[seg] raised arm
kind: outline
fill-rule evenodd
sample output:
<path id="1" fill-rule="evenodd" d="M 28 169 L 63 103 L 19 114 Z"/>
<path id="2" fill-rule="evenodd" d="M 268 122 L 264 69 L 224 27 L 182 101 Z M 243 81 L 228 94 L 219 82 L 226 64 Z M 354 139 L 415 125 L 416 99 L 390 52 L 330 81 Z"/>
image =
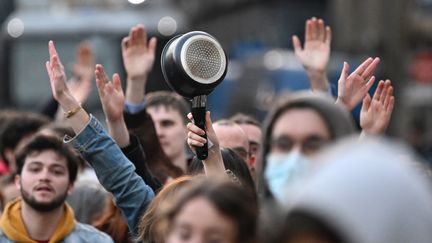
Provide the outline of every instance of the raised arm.
<path id="1" fill-rule="evenodd" d="M 363 104 L 360 115 L 360 126 L 361 126 L 363 135 L 367 134 L 372 135 L 379 135 L 384 133 L 389 124 L 394 106 L 395 99 L 393 95 L 393 88 L 389 79 L 385 81 L 382 80 L 381 79 L 372 99 L 368 93 L 363 100 Z"/>
<path id="2" fill-rule="evenodd" d="M 51 87 L 53 96 L 55 100 L 59 103 L 60 107 L 63 109 L 67 124 L 72 127 L 75 133 L 79 133 L 87 124 L 89 120 L 89 116 L 85 110 L 81 108 L 81 104 L 78 102 L 69 89 L 66 82 L 66 77 L 64 67 L 61 62 L 55 47 L 53 41 L 49 41 L 48 46 L 49 53 L 50 59 L 46 63 L 46 67 L 50 80 Z"/>
<path id="3" fill-rule="evenodd" d="M 95 59 L 93 51 L 90 43 L 86 42 L 81 42 L 78 47 L 76 54 L 75 62 L 72 67 L 73 78 L 68 82 L 69 88 L 74 96 L 78 102 L 83 103 L 86 101 L 92 89 L 92 81 L 94 73 Z"/>
<path id="4" fill-rule="evenodd" d="M 380 61 L 380 58 L 367 58 L 355 71 L 349 74 L 349 66 L 347 62 L 344 62 L 340 78 L 338 82 L 338 97 L 335 103 L 343 105 L 350 111 L 356 107 L 362 100 L 366 95 L 373 84 L 375 80 L 374 73 Z"/>
<path id="5" fill-rule="evenodd" d="M 154 64 L 157 39 L 154 37 L 147 41 L 147 34 L 143 25 L 138 25 L 130 29 L 129 35 L 122 40 L 122 54 L 124 66 L 127 74 L 126 99 L 129 103 L 138 104 L 144 101 L 145 86 L 146 86 L 148 76 Z"/>
<path id="6" fill-rule="evenodd" d="M 137 137 L 131 137 L 128 130 L 123 116 L 124 102 L 124 94 L 121 86 L 121 82 L 118 74 L 114 74 L 111 82 L 108 78 L 104 70 L 102 65 L 98 64 L 95 71 L 96 79 L 96 83 L 98 90 L 104 113 L 106 117 L 109 133 L 120 147 L 121 147 L 123 152 L 127 157 L 135 166 L 137 174 L 156 192 L 161 187 L 161 183 L 153 176 L 148 167 L 144 152 Z"/>
<path id="7" fill-rule="evenodd" d="M 47 70 L 49 75 L 53 97 L 57 100 L 59 104 L 65 111 L 66 120 L 67 124 L 71 126 L 77 135 L 73 138 L 68 138 L 64 140 L 79 151 L 82 156 L 92 165 L 100 182 L 106 190 L 112 193 L 115 197 L 117 206 L 120 208 L 128 223 L 129 228 L 132 232 L 136 232 L 139 220 L 149 202 L 153 199 L 154 193 L 135 172 L 135 168 L 132 163 L 128 160 L 114 141 L 106 132 L 98 120 L 86 112 L 72 95 L 66 84 L 66 76 L 53 42 L 49 41 L 49 48 L 50 60 L 46 64 Z"/>
<path id="8" fill-rule="evenodd" d="M 104 70 L 102 65 L 98 64 L 97 63 L 95 73 L 96 79 L 96 83 L 100 99 L 104 113 L 105 114 L 109 133 L 116 142 L 120 147 L 126 147 L 129 143 L 130 138 L 123 116 L 124 100 L 125 100 L 123 92 L 119 75 L 116 72 L 112 77 L 112 83 L 109 79 Z"/>
<path id="9" fill-rule="evenodd" d="M 292 40 L 295 54 L 305 68 L 311 83 L 312 90 L 328 91 L 329 85 L 327 74 L 327 67 L 329 62 L 331 47 L 331 30 L 329 26 L 325 26 L 324 20 L 313 17 L 313 18 L 307 20 L 305 26 L 305 38 L 304 47 L 302 48 L 300 40 L 296 35 L 292 36 Z"/>
<path id="10" fill-rule="evenodd" d="M 209 177 L 217 177 L 226 176 L 224 163 L 223 162 L 218 140 L 214 130 L 212 126 L 212 122 L 210 116 L 210 112 L 206 112 L 206 119 L 207 137 L 211 142 L 213 146 L 209 146 L 208 155 L 207 159 L 202 161 L 203 162 L 205 174 Z M 202 147 L 206 143 L 206 139 L 201 136 L 206 132 L 191 122 L 187 124 L 188 131 L 189 129 L 187 142 L 191 149 L 195 152 L 197 147 Z M 191 120 L 193 120 L 192 114 L 190 112 L 187 117 Z"/>

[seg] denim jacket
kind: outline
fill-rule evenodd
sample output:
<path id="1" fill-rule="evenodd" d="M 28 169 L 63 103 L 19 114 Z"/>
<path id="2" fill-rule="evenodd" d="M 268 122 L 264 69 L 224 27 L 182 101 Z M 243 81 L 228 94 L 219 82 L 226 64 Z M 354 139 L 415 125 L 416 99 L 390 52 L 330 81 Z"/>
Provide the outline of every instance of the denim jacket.
<path id="1" fill-rule="evenodd" d="M 107 234 L 96 229 L 92 226 L 85 224 L 79 223 L 77 222 L 73 231 L 65 238 L 60 242 L 65 243 L 92 243 L 96 242 L 105 243 L 113 243 L 113 241 L 110 236 L 107 235 Z M 12 243 L 15 241 L 10 240 L 2 230 L 0 228 L 0 242 L 3 243 Z"/>
<path id="2" fill-rule="evenodd" d="M 120 209 L 128 224 L 130 231 L 135 234 L 137 233 L 138 225 L 140 218 L 143 214 L 147 206 L 154 197 L 154 193 L 152 189 L 146 185 L 142 178 L 135 173 L 135 167 L 127 158 L 112 138 L 108 134 L 100 122 L 91 114 L 89 122 L 83 130 L 73 138 L 65 137 L 64 142 L 70 144 L 79 151 L 83 158 L 89 162 L 94 169 L 97 176 L 100 182 L 105 189 L 113 194 L 116 204 Z"/>

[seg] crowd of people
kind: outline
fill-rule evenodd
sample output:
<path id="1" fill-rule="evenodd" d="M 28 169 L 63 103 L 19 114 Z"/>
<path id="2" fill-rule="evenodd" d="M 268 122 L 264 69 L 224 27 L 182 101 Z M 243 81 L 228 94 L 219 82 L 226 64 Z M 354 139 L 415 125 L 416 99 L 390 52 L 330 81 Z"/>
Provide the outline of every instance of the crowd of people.
<path id="1" fill-rule="evenodd" d="M 67 79 L 64 67 L 53 41 L 49 41 L 46 68 L 53 97 L 40 112 L 0 110 L 0 207 L 0 242 L 124 242 L 277 243 L 321 243 L 332 242 L 365 243 L 432 242 L 432 196 L 430 170 L 407 146 L 387 139 L 384 135 L 390 121 L 395 102 L 391 79 L 376 81 L 375 72 L 380 61 L 378 57 L 368 58 L 352 71 L 348 63 L 343 63 L 336 97 L 332 96 L 326 71 L 330 60 L 331 30 L 322 19 L 312 18 L 306 21 L 304 43 L 296 36 L 292 38 L 295 53 L 307 72 L 312 90 L 280 94 L 262 123 L 251 116 L 240 111 L 236 115 L 212 122 L 210 111 L 206 113 L 204 130 L 195 125 L 187 100 L 172 91 L 145 92 L 147 81 L 154 64 L 157 41 L 155 37 L 148 39 L 144 25 L 133 26 L 121 43 L 123 63 L 127 74 L 125 90 L 117 72 L 110 78 L 102 65 L 96 64 L 91 46 L 87 42 L 79 46 L 71 80 Z M 83 107 L 91 89 L 94 78 L 107 123 L 102 123 Z M 207 159 L 201 161 L 194 155 L 197 148 L 209 143 Z M 362 104 L 358 128 L 350 113 L 358 104 Z M 372 95 L 370 89 L 376 82 L 376 88 Z"/>

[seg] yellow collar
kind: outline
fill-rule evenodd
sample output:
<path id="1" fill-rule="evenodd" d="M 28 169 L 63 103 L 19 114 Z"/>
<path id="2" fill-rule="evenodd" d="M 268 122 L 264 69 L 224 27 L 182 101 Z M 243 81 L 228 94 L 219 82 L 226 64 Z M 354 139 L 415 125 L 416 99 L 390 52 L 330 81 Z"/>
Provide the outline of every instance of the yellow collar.
<path id="1" fill-rule="evenodd" d="M 7 204 L 2 215 L 0 219 L 0 227 L 9 239 L 16 242 L 26 242 L 37 243 L 36 241 L 31 239 L 28 234 L 22 219 L 21 214 L 21 206 L 22 200 L 23 199 L 19 198 Z M 49 243 L 59 242 L 72 232 L 75 227 L 76 223 L 72 209 L 65 202 L 64 207 L 64 213 L 62 218 L 52 236 L 49 241 Z"/>

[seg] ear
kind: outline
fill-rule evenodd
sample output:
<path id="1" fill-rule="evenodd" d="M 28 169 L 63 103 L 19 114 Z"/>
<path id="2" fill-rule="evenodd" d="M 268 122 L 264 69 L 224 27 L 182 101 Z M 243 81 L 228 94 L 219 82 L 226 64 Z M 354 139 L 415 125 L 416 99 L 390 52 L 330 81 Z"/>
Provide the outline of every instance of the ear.
<path id="1" fill-rule="evenodd" d="M 14 181 L 16 186 L 20 191 L 21 189 L 21 176 L 19 175 L 15 175 L 15 180 Z"/>
<path id="2" fill-rule="evenodd" d="M 70 195 L 74 190 L 74 184 L 70 183 L 68 187 L 68 189 L 67 194 Z"/>
<path id="3" fill-rule="evenodd" d="M 250 169 L 254 169 L 256 165 L 256 159 L 257 159 L 256 155 L 250 155 L 249 158 L 248 165 Z"/>

